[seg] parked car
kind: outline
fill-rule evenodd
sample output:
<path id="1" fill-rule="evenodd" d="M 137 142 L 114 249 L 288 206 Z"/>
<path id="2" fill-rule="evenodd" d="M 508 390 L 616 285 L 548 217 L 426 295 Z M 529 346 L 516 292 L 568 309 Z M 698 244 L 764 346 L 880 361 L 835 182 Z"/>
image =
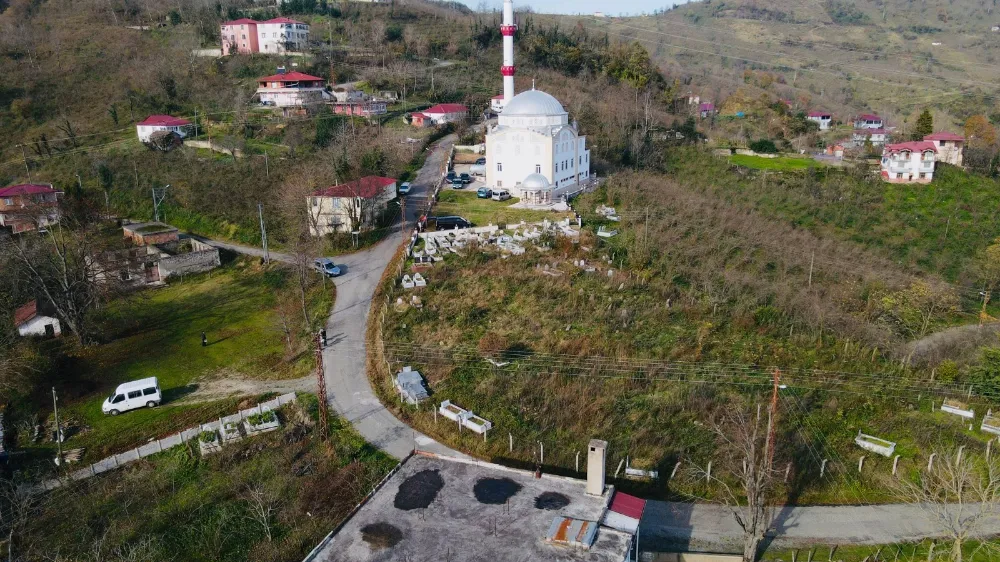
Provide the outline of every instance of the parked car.
<path id="1" fill-rule="evenodd" d="M 497 201 L 505 201 L 511 199 L 511 193 L 506 189 L 499 189 L 495 191 L 494 190 L 491 196 L 492 200 Z"/>
<path id="2" fill-rule="evenodd" d="M 464 228 L 468 228 L 472 226 L 470 222 L 463 218 L 458 216 L 446 216 L 444 217 L 437 217 L 435 221 L 437 230 L 447 230 Z"/>
<path id="3" fill-rule="evenodd" d="M 455 180 L 458 176 L 455 171 L 449 171 L 446 176 L 445 178 L 446 182 L 451 182 Z"/>
<path id="4" fill-rule="evenodd" d="M 459 177 L 463 183 L 469 184 L 472 183 L 473 179 L 469 173 L 461 173 Z"/>
<path id="5" fill-rule="evenodd" d="M 473 176 L 485 177 L 486 173 L 486 165 L 484 164 L 482 165 L 476 164 L 469 167 L 469 173 Z"/>
<path id="6" fill-rule="evenodd" d="M 457 190 L 464 189 L 466 185 L 461 178 L 456 178 L 451 181 L 450 187 Z"/>
<path id="7" fill-rule="evenodd" d="M 341 275 L 341 269 L 336 265 L 332 259 L 328 258 L 319 258 L 314 261 L 314 268 L 319 272 L 329 277 L 335 277 Z"/>
<path id="8" fill-rule="evenodd" d="M 475 161 L 475 165 L 485 165 L 486 163 L 486 158 L 484 157 L 480 157 Z"/>
<path id="9" fill-rule="evenodd" d="M 162 400 L 162 394 L 156 377 L 150 377 L 118 385 L 113 393 L 102 403 L 102 412 L 113 416 L 123 412 L 144 407 L 152 408 L 159 405 Z"/>
<path id="10" fill-rule="evenodd" d="M 477 191 L 477 197 L 483 199 L 488 199 L 493 196 L 493 192 L 490 188 L 483 186 L 485 187 L 480 187 Z"/>
<path id="11" fill-rule="evenodd" d="M 401 196 L 405 196 L 410 192 L 411 188 L 411 184 L 408 182 L 403 182 L 398 189 L 398 194 Z"/>

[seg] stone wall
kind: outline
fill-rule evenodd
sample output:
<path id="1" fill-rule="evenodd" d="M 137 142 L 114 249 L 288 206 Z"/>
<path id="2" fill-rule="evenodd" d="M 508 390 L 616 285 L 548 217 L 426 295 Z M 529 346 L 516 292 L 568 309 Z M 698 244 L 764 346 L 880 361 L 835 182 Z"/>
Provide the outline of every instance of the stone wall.
<path id="1" fill-rule="evenodd" d="M 192 239 L 192 252 L 162 257 L 158 263 L 160 279 L 164 280 L 171 276 L 204 272 L 219 267 L 221 263 L 218 249 Z"/>

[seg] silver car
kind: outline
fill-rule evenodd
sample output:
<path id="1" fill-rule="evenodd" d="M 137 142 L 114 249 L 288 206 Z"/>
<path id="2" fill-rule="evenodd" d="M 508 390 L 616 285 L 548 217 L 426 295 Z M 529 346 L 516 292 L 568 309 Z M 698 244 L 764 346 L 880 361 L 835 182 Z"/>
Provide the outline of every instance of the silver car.
<path id="1" fill-rule="evenodd" d="M 314 261 L 314 268 L 319 272 L 329 277 L 335 277 L 341 275 L 341 268 L 335 264 L 331 258 L 319 258 Z"/>

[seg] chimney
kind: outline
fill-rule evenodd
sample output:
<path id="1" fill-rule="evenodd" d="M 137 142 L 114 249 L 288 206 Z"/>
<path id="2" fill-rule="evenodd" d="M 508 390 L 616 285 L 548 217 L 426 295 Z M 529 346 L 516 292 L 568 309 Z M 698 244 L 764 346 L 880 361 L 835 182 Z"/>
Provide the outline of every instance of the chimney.
<path id="1" fill-rule="evenodd" d="M 587 477 L 586 494 L 591 495 L 600 496 L 604 494 L 606 472 L 605 465 L 607 442 L 602 440 L 592 439 L 589 443 L 587 462 Z"/>

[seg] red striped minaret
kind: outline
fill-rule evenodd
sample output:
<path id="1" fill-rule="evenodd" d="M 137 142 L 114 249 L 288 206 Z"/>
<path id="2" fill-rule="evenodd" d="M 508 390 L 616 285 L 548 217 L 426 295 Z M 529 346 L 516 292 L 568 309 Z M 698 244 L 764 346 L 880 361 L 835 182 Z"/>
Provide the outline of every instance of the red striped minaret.
<path id="1" fill-rule="evenodd" d="M 514 95 L 514 76 L 516 69 L 514 65 L 514 48 L 513 37 L 517 27 L 514 22 L 513 4 L 512 0 L 504 0 L 503 7 L 503 22 L 501 26 L 501 31 L 503 38 L 503 65 L 501 68 L 501 73 L 503 77 L 503 103 L 506 104 Z"/>

